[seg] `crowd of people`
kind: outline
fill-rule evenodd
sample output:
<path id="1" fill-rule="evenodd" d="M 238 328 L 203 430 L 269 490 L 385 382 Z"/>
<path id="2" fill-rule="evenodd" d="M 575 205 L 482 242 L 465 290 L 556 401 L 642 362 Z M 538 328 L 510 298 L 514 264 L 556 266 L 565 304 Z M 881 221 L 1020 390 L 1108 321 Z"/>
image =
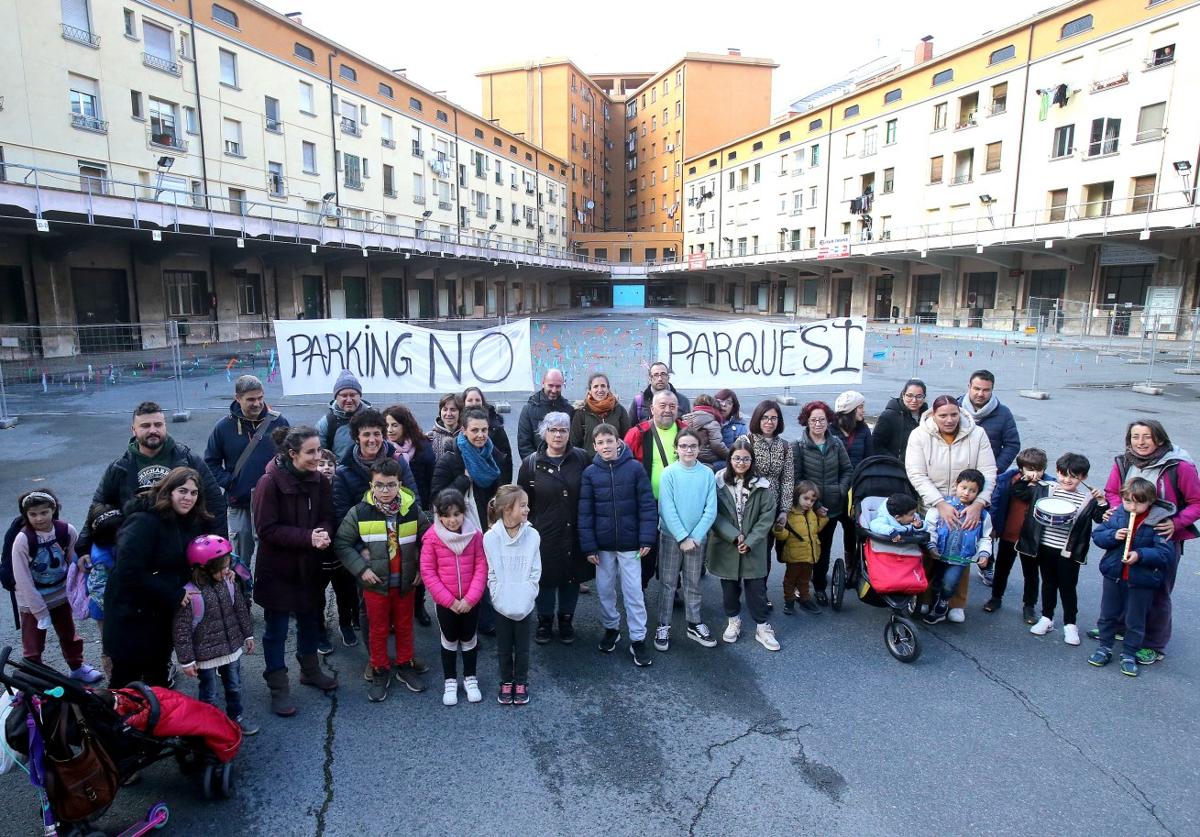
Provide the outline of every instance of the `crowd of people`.
<path id="1" fill-rule="evenodd" d="M 285 646 L 293 621 L 299 683 L 329 692 L 341 684 L 321 662 L 338 644 L 367 646 L 366 697 L 383 702 L 393 685 L 422 693 L 429 668 L 414 652 L 414 625 L 438 624 L 444 705 L 482 701 L 478 663 L 480 634 L 494 638 L 499 704 L 528 704 L 531 643 L 575 643 L 578 596 L 593 583 L 601 615 L 600 652 L 612 653 L 621 642 L 623 617 L 629 657 L 640 668 L 671 648 L 675 608 L 683 608 L 683 636 L 709 649 L 719 644 L 702 613 L 702 575 L 718 578 L 724 615 L 719 641 L 737 643 L 746 614 L 763 649 L 781 650 L 770 620 L 777 592 L 785 615 L 820 615 L 830 603 L 830 564 L 838 526 L 850 579 L 858 578 L 862 526 L 850 488 L 856 467 L 875 456 L 901 461 L 913 491 L 887 497 L 868 529 L 880 538 L 922 544 L 931 589 L 915 608 L 926 623 L 964 623 L 971 566 L 990 591 L 983 613 L 1001 611 L 1011 574 L 1019 562 L 1023 577 L 1021 617 L 1032 634 L 1080 645 L 1077 580 L 1093 543 L 1102 551 L 1103 590 L 1090 664 L 1107 664 L 1119 639 L 1122 672 L 1162 661 L 1172 632 L 1171 595 L 1184 542 L 1198 535 L 1200 486 L 1196 465 L 1153 418 L 1134 419 L 1102 487 L 1089 486 L 1091 462 L 1077 451 L 1059 451 L 1052 476 L 1046 451 L 1022 445 L 1016 421 L 996 395 L 993 374 L 976 370 L 963 393 L 929 396 L 921 380 L 907 380 L 871 427 L 859 392 L 802 405 L 791 441 L 781 404 L 765 398 L 744 416 L 737 394 L 728 388 L 689 399 L 673 388 L 667 364 L 653 363 L 645 389 L 624 405 L 600 371 L 589 376 L 582 400 L 570 401 L 562 372 L 550 369 L 519 412 L 515 461 L 503 419 L 478 387 L 441 397 L 434 426 L 426 433 L 403 403 L 376 410 L 350 371 L 338 376 L 328 409 L 313 425 L 294 425 L 266 404 L 262 382 L 248 374 L 237 379 L 229 412 L 216 423 L 202 457 L 170 437 L 162 408 L 148 401 L 134 409 L 129 446 L 106 468 L 80 531 L 61 518 L 59 500 L 48 487 L 24 492 L 5 549 L 19 613 L 24 657 L 41 661 L 49 628 L 56 632 L 71 676 L 85 683 L 181 685 L 180 676 L 197 679 L 200 699 L 224 707 L 249 735 L 258 729 L 244 708 L 239 657 L 256 649 L 251 604 L 261 608 L 261 650 L 271 713 L 295 715 Z M 102 671 L 87 664 L 75 619 L 96 619 L 102 638 Z M 324 622 L 329 587 L 337 614 L 336 633 Z M 772 592 L 767 581 L 776 562 L 784 564 Z"/>

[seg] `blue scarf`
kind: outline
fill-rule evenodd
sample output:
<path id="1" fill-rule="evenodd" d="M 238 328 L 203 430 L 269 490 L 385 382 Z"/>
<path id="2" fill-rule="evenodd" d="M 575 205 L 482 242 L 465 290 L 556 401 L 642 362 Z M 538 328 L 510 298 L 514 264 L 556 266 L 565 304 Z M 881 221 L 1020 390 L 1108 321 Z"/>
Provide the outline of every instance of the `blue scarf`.
<path id="1" fill-rule="evenodd" d="M 494 445 L 489 438 L 482 450 L 472 445 L 464 435 L 460 434 L 454 439 L 457 447 L 463 458 L 466 470 L 472 482 L 485 489 L 496 483 L 500 475 L 500 470 L 493 457 Z"/>

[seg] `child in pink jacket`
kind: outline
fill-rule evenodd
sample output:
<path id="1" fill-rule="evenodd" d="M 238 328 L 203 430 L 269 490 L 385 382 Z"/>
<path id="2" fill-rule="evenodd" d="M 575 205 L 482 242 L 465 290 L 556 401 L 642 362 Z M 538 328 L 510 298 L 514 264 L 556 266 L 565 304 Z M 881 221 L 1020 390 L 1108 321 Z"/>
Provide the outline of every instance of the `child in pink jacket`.
<path id="1" fill-rule="evenodd" d="M 487 585 L 487 563 L 483 546 L 482 532 L 466 518 L 466 502 L 462 493 L 454 489 L 445 489 L 434 499 L 435 523 L 423 536 L 420 569 L 425 587 L 436 604 L 436 612 L 441 634 L 442 660 L 445 681 L 443 704 L 450 707 L 458 703 L 457 654 L 461 649 L 463 661 L 463 686 L 469 702 L 476 703 L 482 699 L 476 675 L 478 607 Z"/>

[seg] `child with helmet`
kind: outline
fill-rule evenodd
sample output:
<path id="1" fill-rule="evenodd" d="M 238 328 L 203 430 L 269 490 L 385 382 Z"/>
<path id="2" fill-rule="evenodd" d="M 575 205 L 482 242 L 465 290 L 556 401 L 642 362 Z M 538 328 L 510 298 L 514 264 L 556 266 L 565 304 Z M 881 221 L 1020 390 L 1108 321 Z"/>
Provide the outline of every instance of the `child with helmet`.
<path id="1" fill-rule="evenodd" d="M 253 628 L 248 597 L 243 579 L 231 568 L 232 546 L 226 538 L 213 535 L 203 535 L 192 540 L 187 549 L 187 559 L 192 571 L 192 581 L 185 585 L 188 600 L 176 614 L 173 631 L 175 651 L 180 669 L 188 676 L 199 678 L 199 700 L 217 706 L 217 681 L 218 675 L 224 688 L 227 715 L 240 725 L 244 734 L 253 736 L 259 727 L 243 716 L 240 661 L 243 652 L 252 653 L 254 648 Z"/>

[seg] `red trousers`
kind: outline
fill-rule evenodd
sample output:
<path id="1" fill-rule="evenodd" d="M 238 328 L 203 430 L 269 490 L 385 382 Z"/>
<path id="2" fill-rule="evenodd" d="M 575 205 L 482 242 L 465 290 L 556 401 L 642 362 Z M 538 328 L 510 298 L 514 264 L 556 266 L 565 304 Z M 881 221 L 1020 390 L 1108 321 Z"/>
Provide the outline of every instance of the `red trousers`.
<path id="1" fill-rule="evenodd" d="M 387 595 L 364 589 L 363 594 L 368 620 L 368 645 L 370 665 L 374 668 L 384 668 L 389 666 L 388 639 L 390 635 L 395 634 L 396 664 L 407 663 L 413 659 L 413 606 L 414 592 L 412 588 L 402 594 L 398 589 L 390 589 Z"/>
<path id="2" fill-rule="evenodd" d="M 84 662 L 84 645 L 76 630 L 70 604 L 63 602 L 49 610 L 52 626 L 58 637 L 64 658 L 71 670 L 78 669 Z M 46 642 L 47 631 L 38 629 L 36 616 L 23 610 L 20 615 L 23 657 L 41 664 Z"/>

